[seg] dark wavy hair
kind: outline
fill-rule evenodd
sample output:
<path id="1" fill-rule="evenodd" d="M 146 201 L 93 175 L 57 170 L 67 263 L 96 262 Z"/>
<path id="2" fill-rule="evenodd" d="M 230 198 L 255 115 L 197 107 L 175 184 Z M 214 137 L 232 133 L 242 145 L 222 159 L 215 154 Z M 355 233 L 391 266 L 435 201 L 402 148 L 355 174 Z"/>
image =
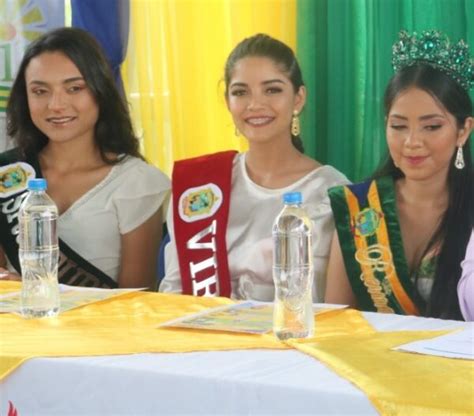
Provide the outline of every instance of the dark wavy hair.
<path id="1" fill-rule="evenodd" d="M 233 49 L 228 58 L 225 65 L 224 75 L 225 87 L 225 95 L 228 96 L 228 89 L 234 68 L 237 62 L 243 58 L 252 56 L 269 58 L 283 70 L 287 75 L 293 86 L 296 94 L 304 84 L 301 70 L 294 53 L 291 48 L 282 42 L 265 34 L 257 34 L 243 40 Z M 302 153 L 304 153 L 304 149 L 302 141 L 299 135 L 298 136 L 292 135 L 292 145 Z"/>
<path id="2" fill-rule="evenodd" d="M 32 59 L 44 53 L 60 52 L 69 58 L 77 67 L 94 97 L 99 109 L 98 121 L 95 126 L 95 141 L 99 149 L 102 159 L 108 164 L 115 164 L 120 160 L 116 158 L 111 159 L 107 157 L 106 153 L 124 154 L 138 157 L 143 159 L 139 151 L 139 142 L 134 133 L 127 105 L 115 86 L 111 68 L 101 48 L 95 39 L 85 31 L 77 28 L 60 28 L 46 33 L 34 41 L 27 47 L 14 82 L 7 106 L 7 134 L 14 139 L 22 156 L 26 158 L 37 154 L 48 143 L 48 139 L 34 124 L 29 113 L 25 76 L 25 72 Z"/>
<path id="3" fill-rule="evenodd" d="M 449 193 L 448 206 L 439 225 L 435 231 L 425 250 L 423 256 L 437 244 L 441 244 L 431 294 L 423 315 L 448 319 L 462 319 L 457 294 L 457 285 L 462 272 L 460 264 L 464 258 L 466 249 L 473 225 L 474 201 L 474 180 L 469 137 L 463 147 L 465 166 L 462 170 L 454 167 L 455 151 L 452 156 L 447 178 Z M 466 119 L 472 115 L 472 103 L 467 91 L 463 88 L 447 74 L 425 63 L 420 63 L 401 69 L 390 81 L 385 91 L 384 102 L 385 117 L 387 117 L 394 101 L 400 93 L 412 87 L 418 88 L 428 93 L 450 113 L 456 119 L 458 128 L 462 128 Z M 401 170 L 395 166 L 392 158 L 389 154 L 385 161 L 372 177 L 376 177 L 391 175 L 395 180 L 404 176 Z"/>

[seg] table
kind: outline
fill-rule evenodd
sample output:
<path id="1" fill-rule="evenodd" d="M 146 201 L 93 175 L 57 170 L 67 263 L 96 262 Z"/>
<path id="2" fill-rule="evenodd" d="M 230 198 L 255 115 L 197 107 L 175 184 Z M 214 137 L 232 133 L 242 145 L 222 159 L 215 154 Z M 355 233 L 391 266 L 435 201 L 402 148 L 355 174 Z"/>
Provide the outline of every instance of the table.
<path id="1" fill-rule="evenodd" d="M 142 354 L 98 357 L 38 358 L 30 360 L 25 363 L 0 384 L 0 415 L 7 415 L 8 401 L 13 402 L 18 411 L 18 416 L 43 415 L 156 415 L 179 414 L 217 414 L 221 415 L 262 414 L 377 415 L 376 411 L 365 395 L 348 381 L 340 377 L 317 360 L 296 350 L 243 350 L 239 351 L 200 352 L 173 354 Z M 469 323 L 384 314 L 364 313 L 369 322 L 380 331 L 447 329 L 473 325 Z"/>

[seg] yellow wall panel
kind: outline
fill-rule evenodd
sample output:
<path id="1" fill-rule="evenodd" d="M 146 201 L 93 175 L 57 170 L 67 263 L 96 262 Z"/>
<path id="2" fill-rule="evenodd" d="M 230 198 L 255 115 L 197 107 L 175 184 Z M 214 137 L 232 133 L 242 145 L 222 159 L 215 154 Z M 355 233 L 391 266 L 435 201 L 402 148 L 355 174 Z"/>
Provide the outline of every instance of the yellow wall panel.
<path id="1" fill-rule="evenodd" d="M 232 120 L 226 108 L 224 97 L 223 70 L 226 58 L 234 46 L 241 40 L 256 33 L 266 33 L 279 39 L 295 48 L 296 36 L 296 0 L 131 0 L 131 26 L 127 58 L 123 68 L 123 76 L 136 131 L 142 139 L 143 152 L 148 160 L 170 174 L 174 160 L 229 149 L 246 150 L 245 138 L 235 136 Z"/>

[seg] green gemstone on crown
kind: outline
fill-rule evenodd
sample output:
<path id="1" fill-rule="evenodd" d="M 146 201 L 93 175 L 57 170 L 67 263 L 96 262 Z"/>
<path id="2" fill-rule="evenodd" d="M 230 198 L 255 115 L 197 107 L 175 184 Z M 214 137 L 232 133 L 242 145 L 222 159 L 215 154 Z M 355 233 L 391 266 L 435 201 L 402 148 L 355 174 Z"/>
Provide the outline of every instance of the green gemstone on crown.
<path id="1" fill-rule="evenodd" d="M 405 31 L 399 32 L 399 40 L 392 46 L 392 64 L 395 72 L 405 67 L 411 66 L 421 61 L 428 64 L 446 73 L 459 83 L 464 89 L 468 90 L 474 86 L 474 60 L 470 57 L 468 45 L 461 39 L 458 43 L 452 45 L 447 36 L 436 30 L 424 31 L 419 34 L 415 31 L 411 36 Z"/>

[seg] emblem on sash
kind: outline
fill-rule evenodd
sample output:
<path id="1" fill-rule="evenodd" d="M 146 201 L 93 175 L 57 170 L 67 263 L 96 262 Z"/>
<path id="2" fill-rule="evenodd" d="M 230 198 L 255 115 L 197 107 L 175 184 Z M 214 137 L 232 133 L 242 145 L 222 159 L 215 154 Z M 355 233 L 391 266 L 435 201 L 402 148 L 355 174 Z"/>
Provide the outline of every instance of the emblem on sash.
<path id="1" fill-rule="evenodd" d="M 179 214 L 182 220 L 189 223 L 213 216 L 221 206 L 223 199 L 223 195 L 221 190 L 217 185 L 210 183 L 205 185 L 193 188 L 190 188 L 183 192 L 179 200 Z"/>
<path id="2" fill-rule="evenodd" d="M 379 212 L 372 208 L 366 208 L 358 213 L 353 217 L 351 227 L 353 235 L 360 237 L 367 237 L 375 234 L 380 225 L 380 221 L 383 216 L 382 212 Z"/>
<path id="3" fill-rule="evenodd" d="M 23 162 L 19 162 L 0 167 L 0 197 L 6 197 L 21 192 L 27 188 L 27 180 L 36 176 L 33 168 L 28 164 Z"/>
<path id="4" fill-rule="evenodd" d="M 387 176 L 358 184 L 334 187 L 329 190 L 329 195 L 334 215 L 336 227 L 340 241 L 348 244 L 341 244 L 344 261 L 352 289 L 361 309 L 395 313 L 419 315 L 419 310 L 416 301 L 416 289 L 410 278 L 403 249 L 395 202 L 395 190 L 393 178 Z"/>

